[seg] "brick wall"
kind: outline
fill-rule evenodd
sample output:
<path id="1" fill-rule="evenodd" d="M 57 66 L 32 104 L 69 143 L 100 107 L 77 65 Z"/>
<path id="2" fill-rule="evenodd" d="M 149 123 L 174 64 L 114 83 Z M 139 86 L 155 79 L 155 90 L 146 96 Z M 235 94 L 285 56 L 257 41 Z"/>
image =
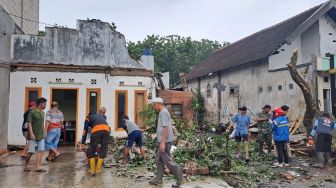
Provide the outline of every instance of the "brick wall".
<path id="1" fill-rule="evenodd" d="M 39 21 L 39 0 L 0 0 L 0 6 L 2 6 L 8 13 L 21 17 L 26 18 L 24 19 L 23 19 L 10 15 L 14 21 L 21 29 L 24 33 L 29 34 L 37 34 L 38 32 L 38 28 L 39 26 L 37 22 Z M 23 11 L 20 9 L 23 8 Z M 25 19 L 29 19 L 29 20 L 25 20 Z M 30 20 L 34 20 L 32 21 L 28 21 Z"/>
<path id="2" fill-rule="evenodd" d="M 183 118 L 188 120 L 191 125 L 192 123 L 193 117 L 193 113 L 191 107 L 191 99 L 193 95 L 191 92 L 187 92 L 171 90 L 159 90 L 158 92 L 158 96 L 162 98 L 164 100 L 164 104 L 167 105 L 178 104 L 182 104 L 182 108 Z"/>

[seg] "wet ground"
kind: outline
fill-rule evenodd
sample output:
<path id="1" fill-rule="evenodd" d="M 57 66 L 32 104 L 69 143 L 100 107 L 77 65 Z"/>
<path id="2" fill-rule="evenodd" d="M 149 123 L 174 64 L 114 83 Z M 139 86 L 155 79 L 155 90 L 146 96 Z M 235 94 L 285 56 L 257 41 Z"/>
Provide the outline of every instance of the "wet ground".
<path id="1" fill-rule="evenodd" d="M 132 188 L 157 188 L 161 187 L 166 188 L 170 187 L 175 182 L 171 181 L 165 181 L 163 186 L 150 186 L 147 181 L 138 181 L 131 178 L 122 178 L 110 175 L 113 168 L 104 168 L 102 174 L 94 177 L 92 177 L 87 173 L 85 164 L 84 163 L 85 158 L 83 152 L 76 152 L 74 148 L 70 147 L 60 148 L 62 155 L 54 162 L 49 162 L 45 161 L 46 153 L 44 155 L 42 162 L 43 168 L 48 171 L 44 173 L 33 172 L 35 171 L 27 172 L 23 171 L 24 160 L 20 159 L 19 154 L 20 152 L 8 154 L 0 156 L 0 187 L 20 188 L 21 187 L 46 187 L 50 188 L 57 187 L 93 187 L 102 188 L 106 187 L 113 188 L 121 188 L 125 187 Z M 209 187 L 213 188 L 220 187 L 230 187 L 223 181 L 218 179 L 206 178 L 205 179 L 193 182 L 187 182 L 181 187 L 188 188 L 204 188 Z M 33 155 L 31 162 L 31 168 L 34 169 L 34 164 L 36 159 L 36 155 Z M 142 173 L 148 173 L 147 171 Z"/>

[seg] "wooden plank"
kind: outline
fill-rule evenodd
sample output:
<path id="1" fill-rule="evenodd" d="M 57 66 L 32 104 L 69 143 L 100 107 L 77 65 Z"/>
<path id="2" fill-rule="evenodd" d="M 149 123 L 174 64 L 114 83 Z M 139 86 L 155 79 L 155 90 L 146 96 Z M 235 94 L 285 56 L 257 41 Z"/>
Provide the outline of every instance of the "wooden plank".
<path id="1" fill-rule="evenodd" d="M 301 125 L 303 123 L 303 119 L 300 115 L 299 120 L 296 124 L 295 126 L 290 133 L 290 135 L 293 135 L 296 131 Z"/>

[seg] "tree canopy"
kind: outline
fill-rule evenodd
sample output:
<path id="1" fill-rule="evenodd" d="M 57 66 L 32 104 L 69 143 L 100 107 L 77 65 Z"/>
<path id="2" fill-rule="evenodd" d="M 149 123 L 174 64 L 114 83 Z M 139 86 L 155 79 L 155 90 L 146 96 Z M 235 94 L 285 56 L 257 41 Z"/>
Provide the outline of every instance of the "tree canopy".
<path id="1" fill-rule="evenodd" d="M 171 86 L 179 82 L 179 73 L 183 72 L 187 73 L 196 65 L 206 58 L 210 54 L 215 50 L 229 45 L 229 42 L 220 42 L 206 39 L 198 40 L 194 40 L 189 37 L 183 37 L 176 35 L 163 36 L 155 35 L 148 35 L 143 41 L 133 42 L 132 41 L 128 42 L 128 49 L 131 57 L 136 60 L 139 60 L 145 49 L 146 50 L 150 50 L 154 56 L 155 66 L 155 72 L 170 72 L 170 82 Z"/>

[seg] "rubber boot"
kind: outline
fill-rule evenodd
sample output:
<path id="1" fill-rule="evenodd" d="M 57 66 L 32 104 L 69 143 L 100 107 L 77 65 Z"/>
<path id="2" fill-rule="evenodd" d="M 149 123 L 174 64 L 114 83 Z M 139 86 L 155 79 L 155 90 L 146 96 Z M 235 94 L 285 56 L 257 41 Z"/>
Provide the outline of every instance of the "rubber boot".
<path id="1" fill-rule="evenodd" d="M 102 172 L 102 167 L 104 160 L 105 159 L 98 158 L 97 166 L 96 169 L 96 173 L 99 174 Z"/>
<path id="2" fill-rule="evenodd" d="M 328 166 L 330 155 L 330 153 L 329 152 L 325 152 L 324 155 L 324 166 Z"/>
<path id="3" fill-rule="evenodd" d="M 324 166 L 324 159 L 325 161 L 324 157 L 324 153 L 322 152 L 317 152 L 316 155 L 317 159 L 317 163 L 312 165 L 314 167 L 319 168 L 323 168 Z"/>
<path id="4" fill-rule="evenodd" d="M 95 175 L 95 171 L 96 163 L 95 158 L 90 158 L 89 160 L 90 168 L 90 172 L 93 177 Z"/>

